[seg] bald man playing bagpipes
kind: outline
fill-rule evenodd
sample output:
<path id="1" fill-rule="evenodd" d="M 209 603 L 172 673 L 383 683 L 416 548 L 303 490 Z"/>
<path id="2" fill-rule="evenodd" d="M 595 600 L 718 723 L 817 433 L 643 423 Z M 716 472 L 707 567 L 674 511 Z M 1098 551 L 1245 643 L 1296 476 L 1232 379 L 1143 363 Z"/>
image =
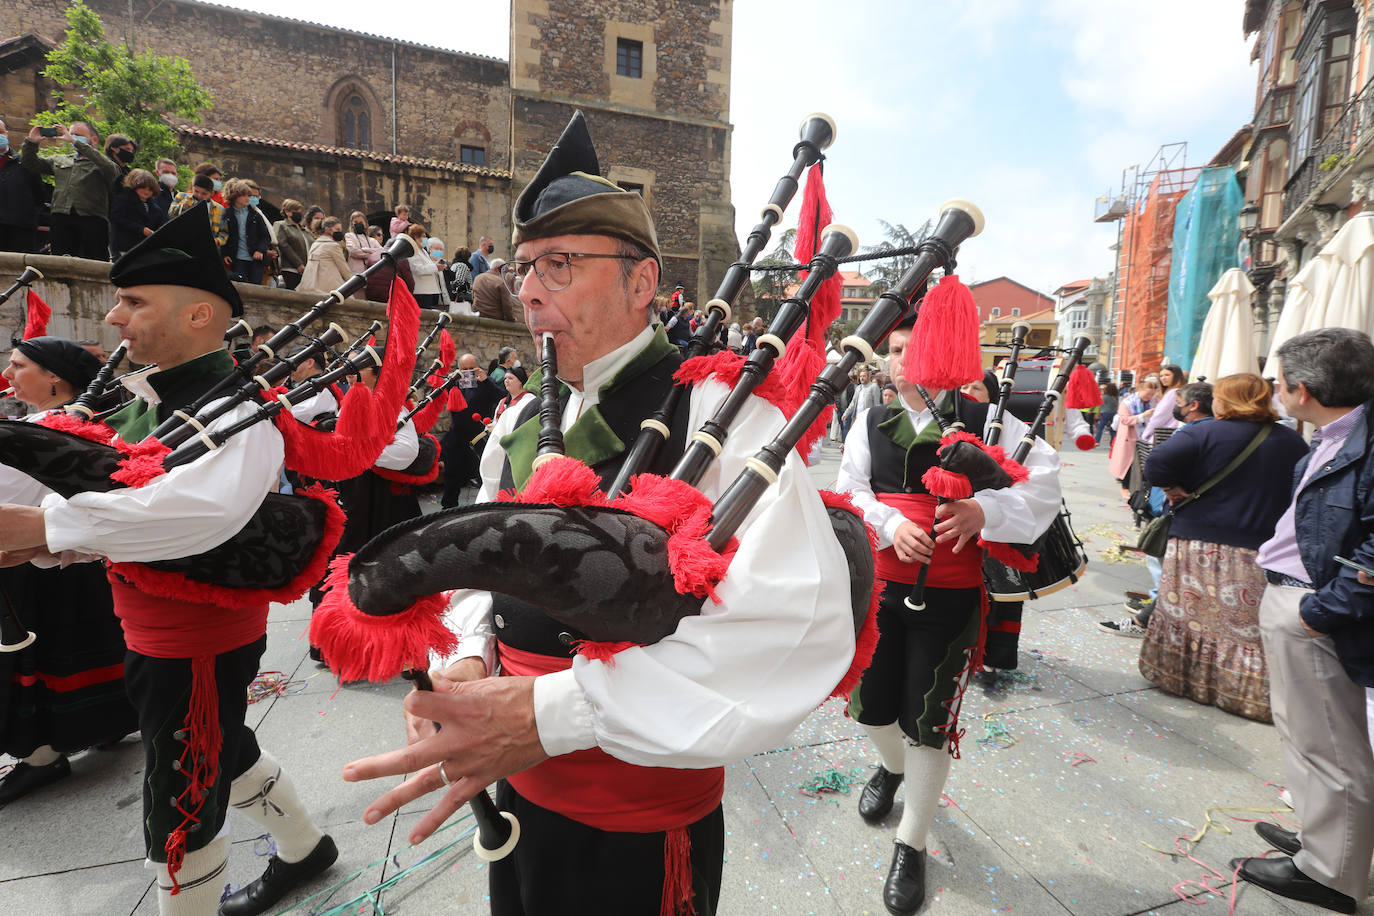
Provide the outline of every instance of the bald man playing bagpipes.
<path id="1" fill-rule="evenodd" d="M 971 674 L 981 666 L 988 603 L 982 574 L 984 547 L 1031 542 L 1050 525 L 1060 506 L 1057 452 L 1038 439 L 1022 467 L 1006 460 L 999 447 L 989 455 L 970 433 L 982 436 L 994 418 L 988 405 L 959 395 L 958 386 L 982 377 L 976 337 L 976 312 L 966 312 L 971 321 L 939 321 L 938 306 L 968 292 L 950 275 L 925 298 L 919 317 L 906 319 L 889 335 L 889 372 L 898 389 L 898 400 L 860 413 L 847 437 L 836 489 L 849 493 L 878 537 L 877 576 L 883 589 L 878 614 L 879 642 L 871 664 L 851 697 L 849 713 L 863 725 L 881 759 L 876 772 L 859 796 L 859 814 L 873 824 L 890 813 L 898 789 L 905 779 L 904 804 L 884 893 L 884 905 L 893 914 L 915 913 L 924 901 L 927 838 L 951 763 L 958 754 L 960 700 Z M 1021 439 L 1027 427 L 1009 414 L 1003 419 L 1010 442 Z M 961 465 L 954 455 L 970 458 L 971 467 Z M 964 368 L 950 355 L 963 352 Z M 912 343 L 923 335 L 929 346 Z"/>

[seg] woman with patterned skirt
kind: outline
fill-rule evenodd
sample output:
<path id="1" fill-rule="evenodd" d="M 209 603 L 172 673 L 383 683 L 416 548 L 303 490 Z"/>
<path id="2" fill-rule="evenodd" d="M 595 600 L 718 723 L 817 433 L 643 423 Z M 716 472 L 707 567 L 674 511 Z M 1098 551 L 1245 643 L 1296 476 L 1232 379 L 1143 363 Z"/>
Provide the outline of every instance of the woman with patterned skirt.
<path id="1" fill-rule="evenodd" d="M 126 696 L 123 677 L 125 643 L 119 622 L 113 612 L 111 594 L 103 563 L 76 562 L 66 568 L 43 569 L 30 564 L 0 569 L 0 613 L 8 613 L 7 603 L 37 639 L 17 652 L 0 652 L 0 751 L 20 759 L 0 782 L 0 806 L 71 774 L 67 753 L 120 739 L 137 729 L 135 712 Z M 27 417 L 31 422 L 72 399 L 95 377 L 100 361 L 74 342 L 53 337 L 37 337 L 17 343 L 3 374 L 17 399 L 40 411 Z M 0 503 L 39 504 L 51 491 L 23 473 L 0 465 Z"/>
<path id="2" fill-rule="evenodd" d="M 1167 692 L 1265 723 L 1271 721 L 1268 673 L 1258 626 L 1258 605 L 1265 586 L 1264 574 L 1255 563 L 1258 546 L 1270 537 L 1289 503 L 1289 485 L 1295 465 L 1308 449 L 1300 435 L 1276 423 L 1268 382 L 1248 372 L 1219 379 L 1208 402 L 1206 385 L 1194 384 L 1183 388 L 1174 411 L 1189 421 L 1150 453 L 1144 473 L 1152 485 L 1162 487 L 1173 504 L 1179 502 L 1233 461 L 1267 426 L 1269 431 L 1243 462 L 1197 499 L 1177 508 L 1166 552 L 1157 603 L 1142 647 L 1139 664 L 1143 675 Z"/>

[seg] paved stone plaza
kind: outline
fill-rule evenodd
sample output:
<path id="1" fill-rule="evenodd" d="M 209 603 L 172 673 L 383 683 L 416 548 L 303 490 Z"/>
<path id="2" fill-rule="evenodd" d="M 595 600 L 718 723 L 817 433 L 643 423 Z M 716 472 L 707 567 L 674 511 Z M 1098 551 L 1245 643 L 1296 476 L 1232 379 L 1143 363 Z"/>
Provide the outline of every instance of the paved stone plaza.
<path id="1" fill-rule="evenodd" d="M 1148 588 L 1148 575 L 1139 562 L 1109 562 L 1116 537 L 1132 535 L 1101 449 L 1090 453 L 1066 452 L 1063 480 L 1075 527 L 1092 558 L 1084 581 L 1027 607 L 1018 672 L 992 687 L 971 687 L 964 705 L 963 758 L 954 763 L 946 801 L 933 826 L 929 900 L 923 914 L 1013 913 L 1094 916 L 1227 914 L 1228 900 L 1199 892 L 1209 866 L 1227 873 L 1208 882 L 1229 894 L 1229 858 L 1264 851 L 1246 820 L 1264 816 L 1246 809 L 1283 809 L 1275 785 L 1284 781 L 1274 729 L 1163 694 L 1142 678 L 1135 665 L 1140 642 L 1108 635 L 1095 622 L 1121 616 L 1122 590 Z M 483 866 L 471 852 L 466 819 L 413 849 L 405 836 L 424 809 L 415 805 L 371 828 L 361 824 L 361 812 L 382 787 L 343 783 L 337 775 L 347 761 L 396 746 L 404 739 L 398 709 L 408 684 L 339 686 L 306 658 L 307 603 L 274 607 L 263 668 L 290 674 L 292 685 L 248 708 L 260 739 L 293 773 L 306 805 L 339 843 L 341 862 L 310 890 L 321 893 L 280 912 L 405 915 L 486 912 Z M 900 805 L 882 828 L 867 827 L 855 814 L 856 792 L 808 794 L 807 788 L 867 780 L 872 759 L 857 726 L 831 701 L 802 724 L 788 744 L 729 766 L 725 799 L 727 838 L 722 914 L 882 914 L 881 893 Z M 131 737 L 112 751 L 76 755 L 71 779 L 0 811 L 0 914 L 155 914 L 152 874 L 143 867 L 139 822 L 141 749 Z M 266 862 L 246 823 L 236 819 L 229 880 L 240 885 L 258 876 Z M 1321 912 L 1245 888 L 1234 911 L 1246 915 Z M 1213 825 L 1190 859 L 1159 854 L 1205 826 L 1211 808 Z M 831 484 L 840 453 L 828 447 L 814 472 L 819 483 Z"/>

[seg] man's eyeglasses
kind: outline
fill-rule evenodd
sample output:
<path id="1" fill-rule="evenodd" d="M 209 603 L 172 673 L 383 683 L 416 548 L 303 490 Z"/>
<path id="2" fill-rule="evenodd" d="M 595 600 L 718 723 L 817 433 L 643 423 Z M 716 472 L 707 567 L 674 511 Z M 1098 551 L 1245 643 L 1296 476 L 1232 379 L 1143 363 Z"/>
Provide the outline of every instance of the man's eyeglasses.
<path id="1" fill-rule="evenodd" d="M 572 281 L 572 265 L 574 259 L 619 259 L 636 261 L 641 259 L 633 255 L 615 254 L 561 252 L 547 252 L 529 260 L 513 260 L 501 266 L 500 273 L 509 285 L 516 278 L 524 279 L 532 267 L 547 291 L 557 291 L 567 288 Z"/>

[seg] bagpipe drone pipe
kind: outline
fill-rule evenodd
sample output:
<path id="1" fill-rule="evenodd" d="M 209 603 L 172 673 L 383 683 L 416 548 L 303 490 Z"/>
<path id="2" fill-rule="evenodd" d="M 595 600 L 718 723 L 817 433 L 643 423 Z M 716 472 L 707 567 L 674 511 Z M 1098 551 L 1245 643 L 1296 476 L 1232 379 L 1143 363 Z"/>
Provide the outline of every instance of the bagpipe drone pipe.
<path id="1" fill-rule="evenodd" d="M 1067 504 L 1061 501 L 1061 509 L 1046 531 L 1031 545 L 1013 545 L 985 558 L 984 573 L 990 598 L 995 601 L 1012 602 L 1031 600 L 1052 593 L 1077 582 L 1088 564 L 1086 552 L 1073 530 Z M 1096 386 L 1081 361 L 1090 339 L 1081 335 L 1075 341 L 1074 346 L 1045 369 L 1044 393 L 1024 435 L 1015 447 L 1011 460 L 1021 462 L 1028 456 L 1036 438 L 1043 437 L 1046 425 L 1069 388 L 1075 407 L 1091 404 L 1085 394 L 1071 390 L 1087 375 L 1092 395 L 1097 393 Z M 1000 387 L 1002 400 L 1008 399 L 1011 387 L 1004 382 Z M 1003 403 L 998 403 L 998 417 L 1003 412 Z M 995 445 L 995 440 L 990 434 L 989 441 Z"/>
<path id="2" fill-rule="evenodd" d="M 729 569 L 736 545 L 734 536 L 823 411 L 834 403 L 856 364 L 873 359 L 873 349 L 901 319 L 932 270 L 951 263 L 958 244 L 982 230 L 982 216 L 974 205 L 954 200 L 943 211 L 935 231 L 919 245 L 913 264 L 896 284 L 879 298 L 853 335 L 841 341 L 842 357 L 822 370 L 777 437 L 746 462 L 747 468 L 713 504 L 693 485 L 715 456 L 731 420 L 786 347 L 785 341 L 805 320 L 809 298 L 856 244 L 850 231 L 838 226 L 827 230 L 797 295 L 785 305 L 713 418 L 693 440 L 708 451 L 705 460 L 693 458 L 690 444 L 677 471 L 666 477 L 643 473 L 630 478 L 628 493 L 600 491 L 597 474 L 581 462 L 559 456 L 560 425 L 551 340 L 545 340 L 538 465 L 519 495 L 505 494 L 496 502 L 452 509 L 401 523 L 385 531 L 331 571 L 327 593 L 312 623 L 311 638 L 341 677 L 386 680 L 406 668 L 426 664 L 430 650 L 448 653 L 456 640 L 443 621 L 448 589 L 467 588 L 498 592 L 528 604 L 582 636 L 579 652 L 603 658 L 629 646 L 653 644 L 672 634 L 683 619 L 697 615 Z M 858 513 L 837 503 L 828 513 L 849 564 L 851 603 L 856 632 L 856 659 L 835 693 L 852 690 L 876 643 L 873 539 Z M 479 848 L 499 845 L 501 825 L 482 811 L 491 803 L 479 792 L 473 813 L 489 826 L 496 839 L 476 841 Z"/>
<path id="3" fill-rule="evenodd" d="M 109 426 L 84 418 L 91 398 L 100 398 L 116 361 L 113 356 L 70 412 L 53 412 L 36 423 L 0 421 L 0 461 L 23 472 L 63 496 L 143 486 L 218 449 L 233 436 L 260 422 L 272 421 L 284 437 L 287 467 L 317 479 L 330 480 L 354 476 L 369 468 L 392 438 L 414 365 L 412 344 L 419 332 L 419 308 L 402 284 L 395 285 L 388 309 L 390 343 L 384 361 L 368 343 L 289 393 L 277 386 L 308 359 L 322 357 L 345 340 L 336 324 L 290 356 L 278 356 L 276 349 L 304 336 L 303 329 L 324 306 L 341 300 L 384 260 L 344 283 L 307 314 L 273 336 L 268 345 L 277 361 L 257 374 L 242 363 L 213 389 L 219 397 L 198 399 L 199 411 L 177 410 L 162 425 L 177 448 L 151 436 L 137 443 L 122 443 Z M 195 556 L 143 563 L 114 563 L 112 570 L 149 593 L 233 607 L 260 601 L 292 601 L 320 578 L 343 529 L 343 515 L 331 492 L 317 485 L 291 495 L 269 492 L 247 525 L 214 549 Z M 345 397 L 335 431 L 317 430 L 293 418 L 288 408 L 350 374 L 380 364 L 383 370 L 375 393 L 355 384 Z M 250 406 L 242 420 L 215 423 L 235 409 Z M 403 256 L 409 241 L 393 244 L 385 257 Z"/>

